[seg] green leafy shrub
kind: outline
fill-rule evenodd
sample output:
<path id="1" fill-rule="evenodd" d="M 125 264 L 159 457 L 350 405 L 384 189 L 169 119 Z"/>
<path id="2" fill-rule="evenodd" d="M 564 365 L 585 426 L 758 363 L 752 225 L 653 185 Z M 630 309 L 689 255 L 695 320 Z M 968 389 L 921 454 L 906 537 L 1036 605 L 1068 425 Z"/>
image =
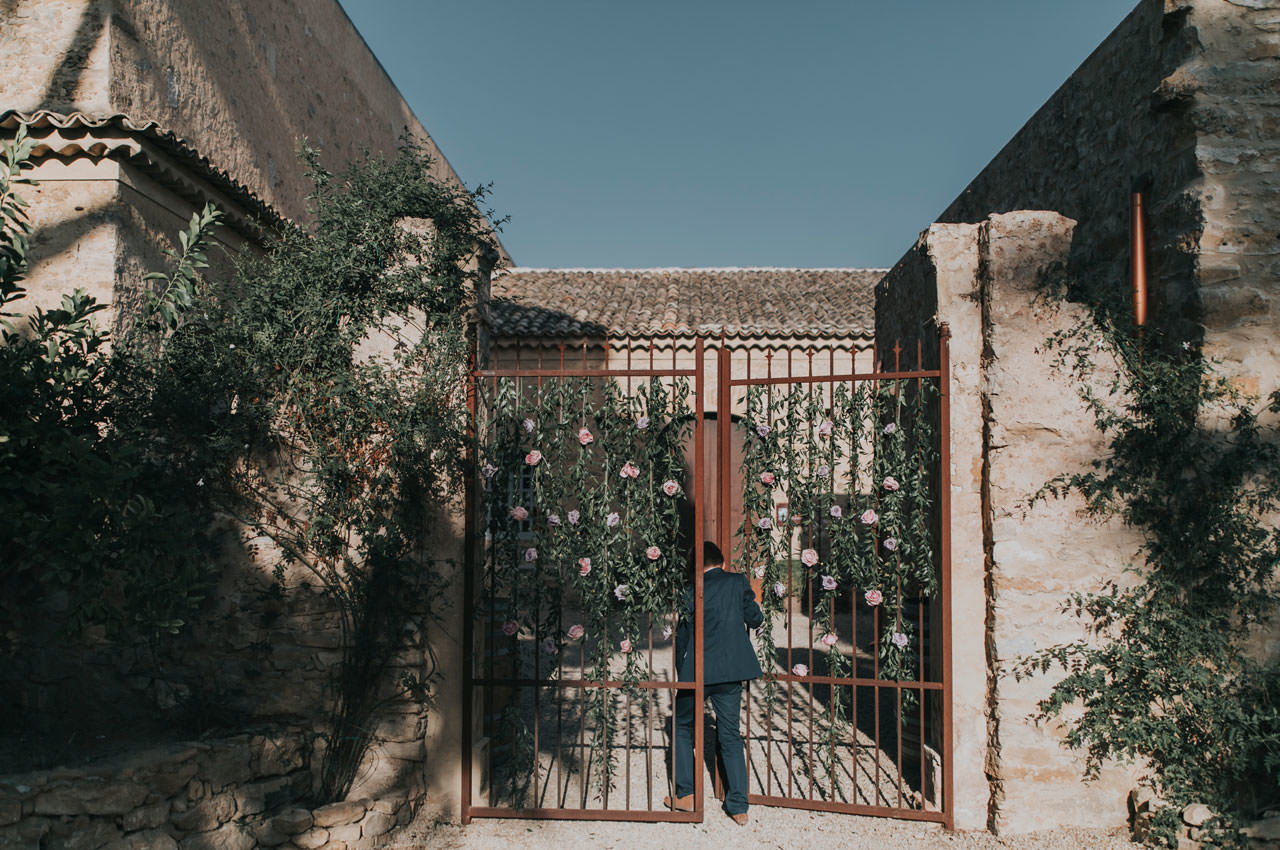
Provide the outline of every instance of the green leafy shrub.
<path id="1" fill-rule="evenodd" d="M 59 310 L 35 311 L 21 328 L 6 324 L 0 352 L 0 459 L 0 531 L 7 545 L 0 606 L 17 627 L 0 629 L 16 652 L 26 632 L 55 612 L 68 633 L 99 625 L 110 638 L 153 637 L 179 631 L 197 615 L 224 565 L 227 526 L 244 530 L 249 553 L 261 545 L 278 580 L 299 569 L 328 595 L 342 622 L 342 659 L 336 671 L 318 799 L 340 799 L 350 786 L 372 734 L 374 713 L 388 693 L 387 666 L 436 601 L 440 573 L 430 537 L 457 490 L 465 440 L 465 317 L 481 262 L 489 262 L 491 228 L 477 208 L 485 193 L 436 181 L 428 157 L 408 145 L 396 159 L 364 156 L 338 177 L 322 169 L 313 150 L 303 152 L 314 184 L 311 226 L 287 228 L 274 237 L 263 256 L 242 255 L 234 279 L 213 285 L 201 277 L 207 241 L 220 216 L 209 208 L 194 216 L 146 302 L 145 314 L 111 347 L 92 319 L 103 308 L 81 292 L 65 297 Z M 0 198 L 0 291 L 5 308 L 21 298 L 29 226 L 17 192 L 32 146 L 22 130 L 5 149 Z M 406 679 L 398 687 L 424 697 L 428 682 Z"/>
<path id="2" fill-rule="evenodd" d="M 22 128 L 0 153 L 0 302 L 4 320 L 0 338 L 0 537 L 5 541 L 5 568 L 0 575 L 0 607 L 10 627 L 3 630 L 9 652 L 19 651 L 33 631 L 46 635 L 52 625 L 68 638 L 93 625 L 115 639 L 149 639 L 179 630 L 199 607 L 211 583 L 213 539 L 207 520 L 210 504 L 172 453 L 159 450 L 155 433 L 123 418 L 117 371 L 132 354 L 127 340 L 110 353 L 107 333 L 96 326 L 95 315 L 105 308 L 80 289 L 62 297 L 58 309 L 36 309 L 21 322 L 11 310 L 23 299 L 29 231 L 25 203 L 17 193 L 33 146 Z M 186 267 L 174 275 L 195 275 L 204 230 L 194 233 Z"/>
<path id="3" fill-rule="evenodd" d="M 1111 450 L 1086 471 L 1057 477 L 1037 495 L 1038 499 L 1078 492 L 1095 518 L 1118 517 L 1144 535 L 1141 561 L 1097 592 L 1073 594 L 1066 609 L 1085 623 L 1088 637 L 1025 657 L 1014 672 L 1021 677 L 1058 668 L 1067 674 L 1040 705 L 1040 718 L 1062 717 L 1070 705 L 1083 710 L 1067 719 L 1067 744 L 1085 752 L 1089 774 L 1095 775 L 1105 759 L 1118 758 L 1150 767 L 1147 781 L 1169 805 L 1156 815 L 1153 838 L 1175 845 L 1179 809 L 1193 801 L 1204 802 L 1220 815 L 1208 840 L 1228 845 L 1238 840 L 1233 828 L 1244 818 L 1255 816 L 1280 803 L 1280 667 L 1259 650 L 1276 613 L 1280 534 L 1274 521 L 1280 506 L 1280 394 L 1261 407 L 1214 372 L 1189 343 L 1172 345 L 1155 333 L 1137 334 L 1102 317 L 1049 340 L 1060 364 L 1081 379 L 1089 373 L 1098 350 L 1112 353 L 1121 368 L 1108 393 L 1081 392 Z"/>
<path id="4" fill-rule="evenodd" d="M 465 397 L 466 336 L 464 319 L 490 229 L 477 207 L 484 195 L 432 179 L 429 158 L 411 146 L 395 159 L 365 156 L 337 177 L 321 167 L 314 151 L 303 151 L 315 189 L 310 197 L 313 225 L 287 229 L 270 243 L 264 257 L 241 257 L 234 282 L 193 293 L 151 370 L 150 413 L 200 466 L 200 478 L 253 544 L 261 547 L 279 579 L 300 572 L 330 596 L 342 622 L 342 660 L 337 673 L 318 798 L 340 800 L 350 786 L 373 731 L 374 713 L 387 694 L 386 669 L 417 619 L 437 604 L 441 570 L 430 539 L 445 511 L 456 510 L 467 428 Z M 411 680 L 402 684 L 425 696 L 426 682 Z"/>

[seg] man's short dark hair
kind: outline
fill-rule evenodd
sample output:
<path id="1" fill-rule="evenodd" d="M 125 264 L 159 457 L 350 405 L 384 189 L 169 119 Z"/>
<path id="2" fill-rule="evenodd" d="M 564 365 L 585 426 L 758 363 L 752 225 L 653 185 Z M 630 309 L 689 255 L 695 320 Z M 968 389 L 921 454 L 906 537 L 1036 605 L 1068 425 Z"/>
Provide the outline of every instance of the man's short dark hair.
<path id="1" fill-rule="evenodd" d="M 703 564 L 704 568 L 708 567 L 723 566 L 726 561 L 720 549 L 715 543 L 705 540 L 703 548 Z"/>

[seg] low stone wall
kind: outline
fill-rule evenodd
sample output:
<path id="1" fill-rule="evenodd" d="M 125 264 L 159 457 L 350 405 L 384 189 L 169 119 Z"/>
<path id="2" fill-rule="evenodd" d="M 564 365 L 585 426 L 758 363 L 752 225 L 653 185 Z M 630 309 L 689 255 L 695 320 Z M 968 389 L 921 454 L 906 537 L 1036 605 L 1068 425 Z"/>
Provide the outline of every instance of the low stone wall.
<path id="1" fill-rule="evenodd" d="M 68 768 L 0 778 L 0 848 L 29 848 L 33 850 L 71 850 L 99 848 L 114 850 L 204 850 L 247 850 L 258 847 L 341 849 L 375 847 L 392 828 L 409 820 L 412 810 L 403 798 L 351 800 L 310 809 L 303 805 L 313 787 L 315 762 L 311 734 L 302 730 L 274 730 L 212 741 L 179 744 L 80 769 Z"/>

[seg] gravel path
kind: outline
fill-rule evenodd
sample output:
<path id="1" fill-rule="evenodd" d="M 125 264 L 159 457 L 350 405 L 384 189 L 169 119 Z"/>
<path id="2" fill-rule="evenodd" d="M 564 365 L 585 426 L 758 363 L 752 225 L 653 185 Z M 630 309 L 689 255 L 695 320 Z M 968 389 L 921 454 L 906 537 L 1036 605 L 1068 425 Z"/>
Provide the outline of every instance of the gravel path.
<path id="1" fill-rule="evenodd" d="M 911 850 L 915 848 L 954 848 L 958 850 L 989 850 L 993 848 L 1016 848 L 1030 850 L 1117 850 L 1142 847 L 1130 842 L 1125 831 L 1062 829 L 1002 838 L 983 832 L 947 833 L 937 825 L 887 819 L 753 806 L 749 825 L 741 828 L 724 816 L 713 799 L 708 798 L 706 820 L 703 824 L 647 824 L 563 821 L 477 820 L 467 827 L 413 823 L 395 836 L 389 847 L 399 850 L 436 847 L 442 850 L 515 850 L 519 848 L 554 848 L 564 850 L 725 850 L 730 847 L 747 846 L 785 850 L 827 850 L 837 847 L 852 850 Z"/>

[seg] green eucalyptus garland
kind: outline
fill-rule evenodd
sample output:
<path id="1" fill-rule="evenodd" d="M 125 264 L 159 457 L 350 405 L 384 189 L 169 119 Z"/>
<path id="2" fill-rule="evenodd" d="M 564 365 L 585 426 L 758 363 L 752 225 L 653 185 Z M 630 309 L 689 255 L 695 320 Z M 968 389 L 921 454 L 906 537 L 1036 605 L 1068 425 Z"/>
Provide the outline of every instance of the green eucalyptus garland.
<path id="1" fill-rule="evenodd" d="M 738 531 L 742 541 L 739 569 L 762 581 L 766 627 L 759 631 L 758 649 L 766 677 L 766 699 L 776 699 L 777 683 L 774 662 L 779 650 L 769 624 L 786 610 L 787 598 L 810 594 L 814 658 L 825 658 L 826 675 L 843 679 L 856 674 L 856 658 L 840 650 L 835 613 L 842 594 L 858 595 L 875 620 L 874 647 L 881 679 L 917 680 L 921 636 L 907 612 L 908 601 L 937 594 L 939 586 L 935 516 L 938 452 L 932 414 L 938 389 L 932 381 L 902 380 L 833 384 L 828 394 L 823 384 L 752 385 L 746 393 L 746 414 L 738 423 L 745 445 L 742 473 L 744 516 Z M 853 688 L 831 687 L 824 747 L 819 753 L 830 773 L 848 729 L 846 719 Z M 784 526 L 775 515 L 775 504 L 788 503 L 790 513 Z M 798 663 L 788 673 L 803 680 L 812 671 Z M 904 705 L 912 705 L 916 694 L 904 689 Z"/>
<path id="2" fill-rule="evenodd" d="M 629 395 L 613 381 L 586 377 L 559 377 L 525 385 L 517 379 L 499 379 L 487 403 L 486 431 L 479 449 L 487 523 L 488 597 L 493 605 L 480 611 L 505 635 L 533 648 L 521 662 L 527 675 L 546 682 L 563 676 L 562 653 L 575 646 L 588 680 L 596 683 L 621 678 L 627 694 L 643 708 L 651 693 L 635 685 L 652 674 L 641 648 L 652 645 L 655 626 L 669 639 L 681 591 L 688 574 L 688 542 L 680 539 L 682 506 L 689 483 L 683 455 L 694 421 L 687 380 L 654 378 Z M 592 727 L 591 762 L 602 766 L 595 778 L 606 798 L 614 779 L 613 743 L 619 727 L 615 689 L 598 686 L 587 688 L 582 720 Z"/>

